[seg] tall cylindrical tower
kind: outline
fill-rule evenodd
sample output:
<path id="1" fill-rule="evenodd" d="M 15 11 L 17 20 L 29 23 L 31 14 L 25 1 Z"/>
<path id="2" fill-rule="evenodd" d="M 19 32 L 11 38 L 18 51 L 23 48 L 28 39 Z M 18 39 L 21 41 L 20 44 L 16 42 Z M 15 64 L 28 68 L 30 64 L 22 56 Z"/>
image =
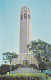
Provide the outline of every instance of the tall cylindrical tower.
<path id="1" fill-rule="evenodd" d="M 32 39 L 32 29 L 31 22 L 30 9 L 26 7 L 22 7 L 24 8 L 21 8 L 20 21 L 20 53 L 28 53 L 27 45 L 29 44 Z"/>

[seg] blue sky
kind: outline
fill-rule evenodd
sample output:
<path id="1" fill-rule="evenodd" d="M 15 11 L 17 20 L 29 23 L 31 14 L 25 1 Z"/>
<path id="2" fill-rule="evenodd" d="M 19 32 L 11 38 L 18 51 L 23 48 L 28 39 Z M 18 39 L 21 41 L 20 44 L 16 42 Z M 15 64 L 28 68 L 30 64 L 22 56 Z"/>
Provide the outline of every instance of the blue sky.
<path id="1" fill-rule="evenodd" d="M 10 51 L 10 52 L 14 52 L 18 53 L 19 51 L 19 42 L 20 28 L 20 11 L 23 6 L 26 6 L 30 8 L 31 12 L 31 16 L 32 30 L 32 34 L 33 40 L 40 39 L 47 42 L 47 43 L 51 44 L 51 0 L 0 0 L 0 64 L 4 63 L 3 62 L 2 59 L 2 56 L 3 58 L 2 53 Z"/>

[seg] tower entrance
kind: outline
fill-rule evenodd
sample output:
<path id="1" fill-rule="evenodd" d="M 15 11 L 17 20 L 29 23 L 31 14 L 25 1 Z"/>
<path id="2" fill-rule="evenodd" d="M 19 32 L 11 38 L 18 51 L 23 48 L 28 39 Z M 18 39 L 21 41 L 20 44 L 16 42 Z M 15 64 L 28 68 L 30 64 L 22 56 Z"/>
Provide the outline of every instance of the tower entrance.
<path id="1" fill-rule="evenodd" d="M 29 64 L 29 60 L 23 60 L 23 64 L 24 66 L 28 66 Z"/>

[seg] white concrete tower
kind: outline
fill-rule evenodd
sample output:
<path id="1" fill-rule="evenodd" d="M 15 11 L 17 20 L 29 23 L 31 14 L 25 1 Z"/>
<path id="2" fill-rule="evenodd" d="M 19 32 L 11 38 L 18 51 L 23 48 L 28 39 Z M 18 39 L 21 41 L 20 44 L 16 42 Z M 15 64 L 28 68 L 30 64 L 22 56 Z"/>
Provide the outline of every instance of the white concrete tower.
<path id="1" fill-rule="evenodd" d="M 32 39 L 32 31 L 31 20 L 30 13 L 30 9 L 26 7 L 22 7 L 24 8 L 21 8 L 21 12 L 20 16 L 21 14 L 20 19 L 20 53 L 28 53 L 27 45 L 29 44 Z"/>

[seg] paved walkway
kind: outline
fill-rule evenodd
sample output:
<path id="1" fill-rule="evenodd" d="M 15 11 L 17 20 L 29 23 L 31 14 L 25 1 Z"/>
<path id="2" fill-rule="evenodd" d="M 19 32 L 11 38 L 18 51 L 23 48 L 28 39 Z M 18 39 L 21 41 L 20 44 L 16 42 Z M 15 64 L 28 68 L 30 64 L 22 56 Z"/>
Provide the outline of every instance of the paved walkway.
<path id="1" fill-rule="evenodd" d="M 51 76 L 50 79 L 48 80 L 51 80 Z"/>

